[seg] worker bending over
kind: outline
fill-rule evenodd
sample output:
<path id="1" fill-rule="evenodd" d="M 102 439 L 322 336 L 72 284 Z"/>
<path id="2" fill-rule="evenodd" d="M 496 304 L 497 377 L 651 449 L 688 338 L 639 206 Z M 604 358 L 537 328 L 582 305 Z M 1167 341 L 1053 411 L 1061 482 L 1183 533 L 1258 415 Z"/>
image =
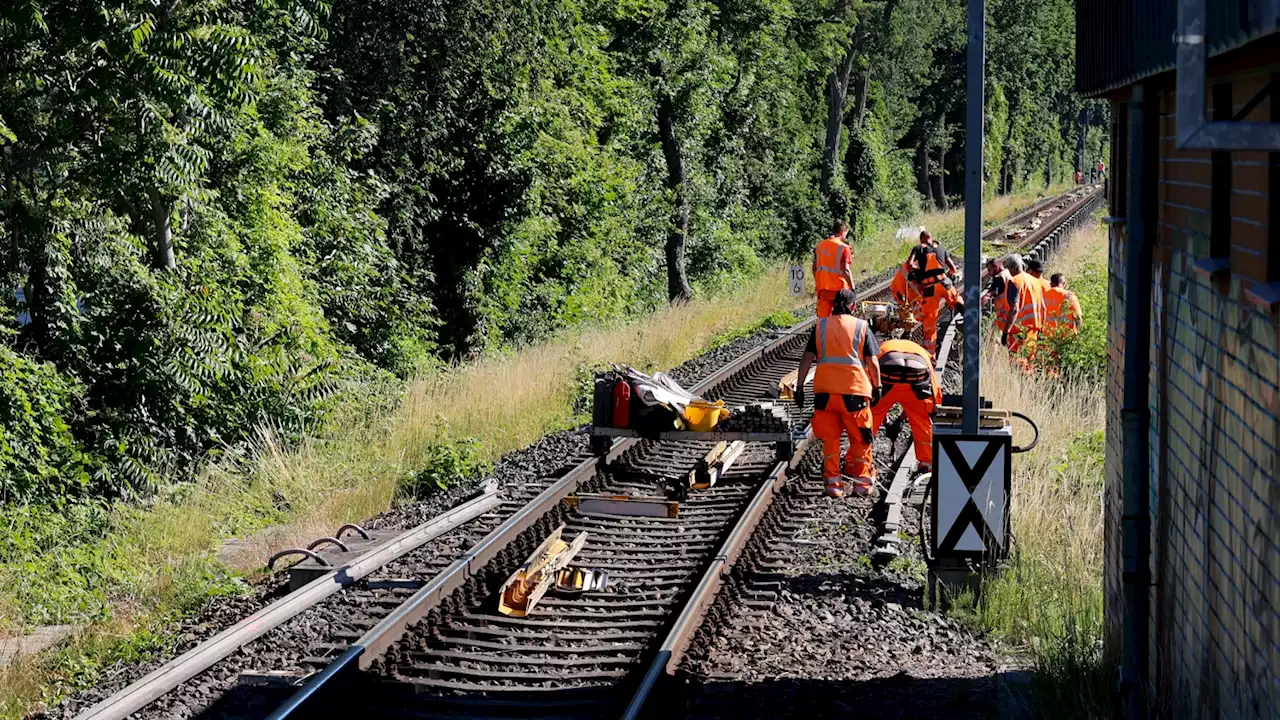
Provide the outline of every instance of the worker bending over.
<path id="1" fill-rule="evenodd" d="M 891 281 L 890 290 L 893 301 L 897 305 L 899 317 L 905 320 L 908 313 L 919 322 L 921 314 L 921 297 L 917 288 L 910 280 L 911 265 L 909 261 L 905 261 Z"/>
<path id="2" fill-rule="evenodd" d="M 844 497 L 847 477 L 851 481 L 853 494 L 863 497 L 870 495 L 875 474 L 872 451 L 873 437 L 872 401 L 880 393 L 879 346 L 867 322 L 851 315 L 855 299 L 853 290 L 845 289 L 838 291 L 833 301 L 832 316 L 819 319 L 799 365 L 797 378 L 806 378 L 812 364 L 816 361 L 813 385 L 815 411 L 811 421 L 813 434 L 822 441 L 825 493 L 832 497 Z M 803 408 L 805 403 L 803 382 L 797 384 L 794 397 L 798 408 Z M 849 439 L 849 450 L 842 465 L 840 456 L 841 438 L 845 433 Z"/>
<path id="3" fill-rule="evenodd" d="M 1007 327 L 1003 334 L 1002 341 L 1011 352 L 1018 353 L 1025 348 L 1028 356 L 1034 355 L 1035 342 L 1044 326 L 1045 310 L 1044 294 L 1040 281 L 1024 271 L 1024 264 L 1021 257 L 1015 254 L 1005 258 L 1004 264 L 1011 276 L 1006 294 L 1008 309 L 1006 316 Z"/>
<path id="4" fill-rule="evenodd" d="M 878 432 L 890 410 L 896 405 L 901 405 L 911 429 L 918 471 L 927 471 L 931 468 L 932 458 L 933 416 L 935 408 L 942 403 L 942 393 L 930 354 L 917 344 L 906 339 L 890 339 L 880 344 L 879 367 L 883 390 L 882 396 L 873 407 L 873 435 Z"/>
<path id="5" fill-rule="evenodd" d="M 908 258 L 911 269 L 911 278 L 921 297 L 921 322 L 923 326 L 923 346 L 931 354 L 936 353 L 938 316 L 944 303 L 956 308 L 962 305 L 951 280 L 957 273 L 956 267 L 947 250 L 933 242 L 931 234 L 927 230 L 921 232 L 919 245 L 914 248 Z"/>
<path id="6" fill-rule="evenodd" d="M 817 316 L 821 318 L 831 316 L 834 296 L 842 289 L 853 289 L 854 283 L 851 268 L 851 248 L 845 241 L 848 231 L 848 225 L 842 220 L 836 220 L 832 227 L 832 235 L 819 242 L 814 252 L 813 271 L 817 296 Z"/>
<path id="7" fill-rule="evenodd" d="M 994 258 L 988 258 L 985 263 L 985 273 L 990 282 L 987 289 L 981 297 L 981 305 L 985 305 L 988 301 L 992 301 L 992 312 L 995 319 L 995 325 L 1002 338 L 1007 329 L 1008 316 L 1007 290 L 1011 279 L 1010 273 Z"/>
<path id="8" fill-rule="evenodd" d="M 1083 320 L 1082 308 L 1076 295 L 1067 288 L 1067 281 L 1062 273 L 1054 273 L 1050 279 L 1050 288 L 1045 293 L 1045 334 L 1050 335 L 1079 335 Z"/>

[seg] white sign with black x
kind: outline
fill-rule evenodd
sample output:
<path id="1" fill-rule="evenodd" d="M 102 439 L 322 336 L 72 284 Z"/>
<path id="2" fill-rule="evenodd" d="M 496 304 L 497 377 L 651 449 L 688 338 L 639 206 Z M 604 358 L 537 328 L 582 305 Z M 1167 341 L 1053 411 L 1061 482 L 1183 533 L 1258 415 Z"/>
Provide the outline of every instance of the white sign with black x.
<path id="1" fill-rule="evenodd" d="M 936 496 L 934 507 L 934 550 L 941 553 L 980 554 L 988 550 L 1004 550 L 1006 543 L 1005 537 L 1010 473 L 1011 438 L 1007 436 L 968 436 L 935 434 Z M 988 546 L 988 538 L 994 545 Z"/>

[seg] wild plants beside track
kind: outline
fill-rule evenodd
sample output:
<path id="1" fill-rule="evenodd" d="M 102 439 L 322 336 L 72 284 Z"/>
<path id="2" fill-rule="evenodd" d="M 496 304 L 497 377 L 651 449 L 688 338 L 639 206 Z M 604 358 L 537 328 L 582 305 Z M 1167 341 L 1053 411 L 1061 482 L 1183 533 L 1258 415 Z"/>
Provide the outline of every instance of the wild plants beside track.
<path id="1" fill-rule="evenodd" d="M 1070 245 L 1050 262 L 1050 270 L 1066 273 L 1085 310 L 1085 330 L 1058 376 L 1039 373 L 1027 375 L 1009 360 L 1007 351 L 991 342 L 984 347 L 982 393 L 998 407 L 1018 409 L 1034 418 L 1040 430 L 1040 444 L 1034 451 L 1014 457 L 1013 531 L 1015 542 L 1008 569 L 987 582 L 974 619 L 980 627 L 1027 653 L 1034 663 L 1037 716 L 1056 718 L 1109 718 L 1115 678 L 1102 659 L 1103 618 L 1103 480 L 1104 476 L 1106 264 L 1105 230 L 1092 226 L 1076 233 Z"/>

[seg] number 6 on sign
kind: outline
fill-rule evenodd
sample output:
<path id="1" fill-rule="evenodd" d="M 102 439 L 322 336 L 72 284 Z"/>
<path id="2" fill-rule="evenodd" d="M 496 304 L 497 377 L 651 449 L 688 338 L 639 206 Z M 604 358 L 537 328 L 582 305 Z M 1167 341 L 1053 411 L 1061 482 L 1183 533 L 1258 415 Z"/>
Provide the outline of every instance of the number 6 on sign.
<path id="1" fill-rule="evenodd" d="M 793 296 L 799 296 L 804 293 L 805 285 L 805 271 L 803 266 L 790 266 L 789 271 L 789 278 L 790 294 Z"/>

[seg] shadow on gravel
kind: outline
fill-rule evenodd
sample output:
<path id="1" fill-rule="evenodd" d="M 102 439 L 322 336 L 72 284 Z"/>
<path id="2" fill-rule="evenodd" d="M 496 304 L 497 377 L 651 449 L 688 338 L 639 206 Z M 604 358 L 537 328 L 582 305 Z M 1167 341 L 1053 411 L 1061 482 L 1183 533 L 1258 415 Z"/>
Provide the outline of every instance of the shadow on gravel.
<path id="1" fill-rule="evenodd" d="M 859 681 L 848 680 L 832 681 L 785 679 L 751 682 L 709 682 L 701 685 L 690 700 L 689 717 L 778 718 L 837 718 L 890 719 L 925 718 L 940 719 L 1031 718 L 1035 715 L 1026 708 L 1015 708 L 1007 701 L 1010 690 L 1025 686 L 1028 681 L 1027 672 L 1009 672 L 974 678 L 917 678 L 901 672 L 893 676 Z"/>

